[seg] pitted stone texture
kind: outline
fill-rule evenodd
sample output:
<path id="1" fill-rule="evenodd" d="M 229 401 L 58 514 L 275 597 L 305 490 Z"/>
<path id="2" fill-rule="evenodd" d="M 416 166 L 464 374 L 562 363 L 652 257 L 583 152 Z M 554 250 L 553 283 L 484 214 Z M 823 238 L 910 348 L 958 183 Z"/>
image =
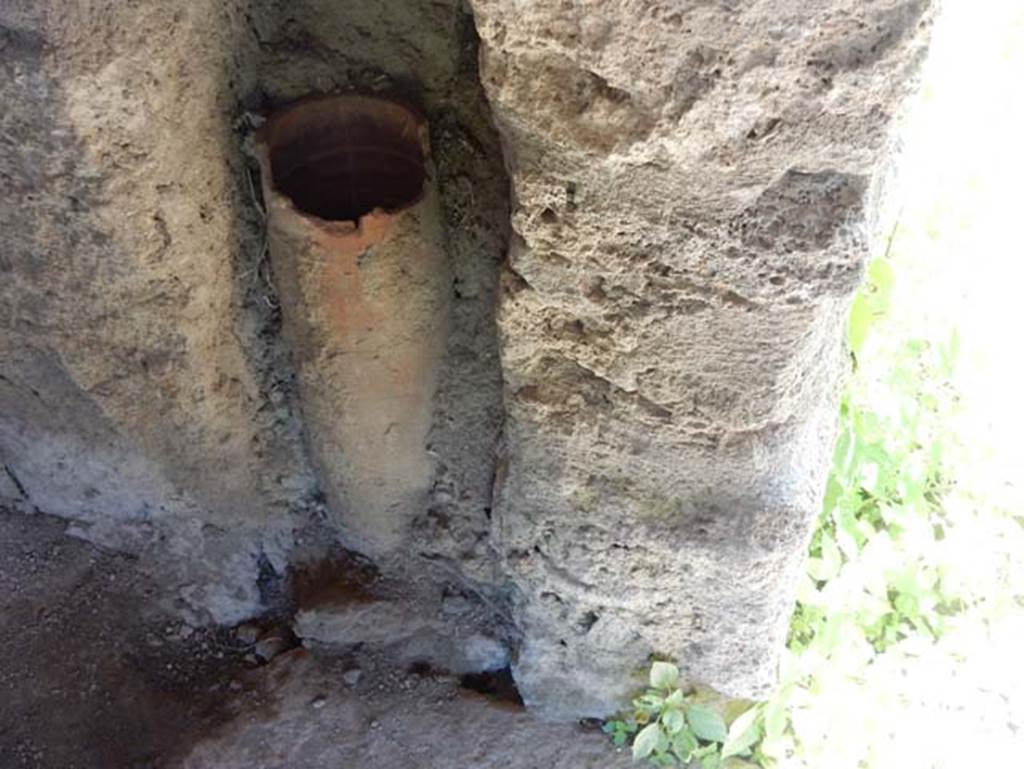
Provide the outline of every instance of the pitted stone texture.
<path id="1" fill-rule="evenodd" d="M 871 195 L 884 162 L 889 125 L 923 52 L 930 15 L 929 2 L 843 0 L 679 3 L 662 0 L 515 2 L 472 0 L 481 43 L 481 75 L 503 140 L 514 196 L 512 248 L 499 313 L 507 414 L 504 463 L 497 484 L 493 537 L 518 596 L 515 614 L 524 639 L 513 669 L 526 702 L 554 718 L 605 715 L 621 704 L 653 653 L 678 658 L 691 679 L 736 696 L 757 697 L 771 688 L 792 605 L 794 581 L 820 501 L 833 435 L 837 384 L 845 365 L 841 341 L 845 311 L 863 270 Z"/>
<path id="2" fill-rule="evenodd" d="M 501 419 L 492 304 L 506 216 L 495 144 L 479 102 L 469 21 L 456 3 L 404 0 L 359 5 L 325 0 L 144 3 L 43 0 L 0 4 L 0 500 L 73 518 L 82 537 L 151 553 L 150 569 L 192 609 L 230 623 L 261 608 L 267 573 L 283 571 L 297 528 L 308 525 L 316 490 L 290 394 L 290 369 L 274 328 L 274 310 L 236 117 L 307 93 L 352 89 L 413 94 L 430 115 L 453 272 L 452 325 L 428 444 L 439 460 L 429 505 L 415 521 L 416 548 L 405 561 L 418 573 L 422 556 L 481 585 L 512 581 L 523 635 L 516 671 L 527 700 L 555 717 L 605 713 L 618 704 L 650 652 L 679 656 L 692 675 L 729 693 L 753 694 L 768 687 L 790 604 L 790 587 L 818 501 L 831 437 L 843 315 L 864 257 L 863 214 L 894 109 L 922 48 L 928 3 L 848 0 L 671 3 L 666 0 L 579 2 L 475 1 L 485 83 L 503 138 L 515 193 L 514 228 L 499 320 L 505 381 L 506 449 L 492 509 L 493 446 Z"/>

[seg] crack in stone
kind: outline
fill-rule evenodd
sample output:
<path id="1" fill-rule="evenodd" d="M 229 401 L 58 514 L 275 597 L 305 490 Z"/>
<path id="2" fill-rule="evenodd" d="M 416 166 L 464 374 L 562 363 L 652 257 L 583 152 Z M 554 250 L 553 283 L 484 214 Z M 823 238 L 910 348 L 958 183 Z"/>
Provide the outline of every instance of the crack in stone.
<path id="1" fill-rule="evenodd" d="M 21 389 L 27 390 L 29 392 L 45 405 L 45 402 L 42 398 L 40 392 L 27 385 L 20 385 L 0 373 L 0 380 L 8 384 L 11 388 L 16 390 Z"/>
<path id="2" fill-rule="evenodd" d="M 621 386 L 570 356 L 564 353 L 558 353 L 564 360 L 585 372 L 592 378 L 604 383 L 616 393 L 633 399 L 634 403 L 650 415 L 660 419 L 671 420 L 674 415 L 672 410 L 661 404 L 649 398 L 637 390 L 631 390 Z"/>
<path id="3" fill-rule="evenodd" d="M 6 474 L 9 478 L 22 498 L 27 502 L 31 502 L 31 499 L 25 487 L 9 465 L 4 464 L 3 467 Z"/>

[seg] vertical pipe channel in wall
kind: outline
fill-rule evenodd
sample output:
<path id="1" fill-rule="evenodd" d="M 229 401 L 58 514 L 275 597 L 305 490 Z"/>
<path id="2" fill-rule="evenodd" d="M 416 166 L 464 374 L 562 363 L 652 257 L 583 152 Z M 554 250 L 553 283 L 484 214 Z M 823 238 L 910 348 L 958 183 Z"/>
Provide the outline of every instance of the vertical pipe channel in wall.
<path id="1" fill-rule="evenodd" d="M 348 544 L 373 557 L 397 549 L 408 535 L 411 519 L 425 508 L 434 469 L 426 449 L 434 396 L 447 333 L 451 282 L 425 119 L 413 108 L 394 101 L 355 94 L 305 99 L 272 114 L 255 136 L 267 212 L 269 251 L 281 304 L 283 333 L 297 364 L 301 405 L 314 457 L 332 511 Z"/>

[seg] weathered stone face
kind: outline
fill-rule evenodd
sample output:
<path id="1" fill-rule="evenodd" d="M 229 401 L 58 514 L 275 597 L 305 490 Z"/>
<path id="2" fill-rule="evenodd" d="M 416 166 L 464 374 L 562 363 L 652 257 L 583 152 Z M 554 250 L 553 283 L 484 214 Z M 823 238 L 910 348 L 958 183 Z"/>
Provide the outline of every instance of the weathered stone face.
<path id="1" fill-rule="evenodd" d="M 228 113 L 233 108 L 224 68 L 225 53 L 233 49 L 239 9 L 203 2 L 135 9 L 120 4 L 6 3 L 0 13 L 3 120 L 2 172 L 3 272 L 0 281 L 0 456 L 20 487 L 15 504 L 74 518 L 78 534 L 115 547 L 151 548 L 182 603 L 221 621 L 234 621 L 260 610 L 258 579 L 261 559 L 283 564 L 279 539 L 292 526 L 288 505 L 314 485 L 299 457 L 297 434 L 269 429 L 275 417 L 251 364 L 252 348 L 241 344 L 253 316 L 239 311 L 235 268 L 246 241 L 239 236 L 245 201 Z"/>
<path id="2" fill-rule="evenodd" d="M 602 715 L 626 694 L 652 653 L 679 659 L 690 678 L 736 696 L 760 696 L 771 686 L 792 603 L 792 586 L 820 500 L 833 432 L 836 386 L 844 366 L 841 338 L 848 298 L 859 280 L 865 255 L 865 212 L 893 111 L 921 52 L 928 2 L 672 2 L 532 3 L 474 0 L 484 84 L 502 137 L 514 191 L 513 238 L 499 316 L 507 412 L 504 471 L 499 480 L 493 539 L 517 592 L 516 616 L 525 638 L 514 671 L 526 701 L 553 716 Z"/>
<path id="3" fill-rule="evenodd" d="M 354 91 L 409 99 L 427 116 L 446 251 L 444 312 L 427 383 L 412 453 L 433 475 L 415 482 L 423 509 L 405 510 L 394 537 L 404 545 L 378 565 L 434 636 L 445 595 L 473 594 L 506 626 L 492 637 L 519 641 L 512 667 L 527 702 L 552 718 L 604 715 L 622 703 L 651 654 L 678 658 L 691 678 L 733 695 L 755 696 L 771 685 L 790 610 L 792 585 L 818 507 L 831 444 L 844 314 L 866 257 L 865 222 L 893 114 L 921 53 L 930 10 L 925 0 L 708 2 L 472 0 L 473 19 L 455 1 L 138 3 L 41 1 L 0 7 L 0 503 L 69 517 L 78 536 L 145 554 L 179 610 L 198 621 L 234 622 L 265 609 L 275 581 L 293 565 L 346 541 L 343 507 L 321 492 L 327 479 L 352 457 L 307 450 L 332 413 L 300 410 L 295 346 L 280 332 L 279 301 L 291 301 L 268 265 L 257 168 L 242 150 L 260 114 L 309 94 Z M 405 617 L 384 599 L 377 617 Z"/>
<path id="4" fill-rule="evenodd" d="M 310 93 L 357 91 L 406 98 L 426 113 L 441 205 L 433 239 L 444 241 L 446 275 L 429 276 L 445 292 L 429 383 L 409 384 L 420 398 L 414 433 L 419 445 L 417 490 L 424 501 L 414 513 L 411 544 L 393 559 L 416 575 L 425 556 L 454 576 L 495 582 L 486 533 L 502 404 L 493 301 L 507 233 L 507 182 L 477 79 L 471 18 L 454 3 L 394 2 L 342 7 L 326 0 L 284 4 L 185 1 L 160 4 L 33 2 L 0 6 L 0 84 L 2 139 L 0 146 L 0 454 L 2 503 L 67 516 L 76 534 L 110 546 L 143 552 L 181 610 L 196 618 L 231 623 L 266 609 L 266 583 L 281 579 L 292 562 L 330 546 L 340 506 L 324 497 L 325 471 L 350 460 L 339 453 L 312 461 L 307 448 L 311 433 L 328 428 L 304 418 L 295 387 L 299 351 L 281 335 L 279 281 L 269 264 L 256 161 L 243 152 L 259 116 Z M 398 298 L 403 313 L 414 305 Z"/>

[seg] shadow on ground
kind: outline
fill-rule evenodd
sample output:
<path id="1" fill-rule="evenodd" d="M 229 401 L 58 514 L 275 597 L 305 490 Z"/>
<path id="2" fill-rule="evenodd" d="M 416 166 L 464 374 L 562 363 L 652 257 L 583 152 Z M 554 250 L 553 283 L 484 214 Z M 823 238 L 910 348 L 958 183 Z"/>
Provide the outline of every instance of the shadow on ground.
<path id="1" fill-rule="evenodd" d="M 64 535 L 64 522 L 50 517 L 0 511 L 0 768 L 5 769 L 254 769 L 391 769 L 448 769 L 501 767 L 505 769 L 613 769 L 632 765 L 593 728 L 540 723 L 510 698 L 492 697 L 460 687 L 460 679 L 423 668 L 397 669 L 371 650 L 357 647 L 345 655 L 320 656 L 298 647 L 261 666 L 233 632 L 191 628 L 155 609 L 157 588 L 129 556 L 106 552 Z"/>

